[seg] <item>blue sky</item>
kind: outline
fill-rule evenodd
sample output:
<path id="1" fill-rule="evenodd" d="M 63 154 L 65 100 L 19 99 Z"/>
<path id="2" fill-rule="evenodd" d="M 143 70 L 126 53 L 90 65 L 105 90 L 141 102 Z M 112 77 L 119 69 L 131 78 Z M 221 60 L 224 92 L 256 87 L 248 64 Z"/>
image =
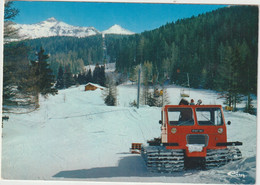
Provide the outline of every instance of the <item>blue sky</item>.
<path id="1" fill-rule="evenodd" d="M 22 24 L 32 24 L 40 22 L 54 16 L 57 20 L 62 21 L 75 26 L 92 26 L 101 31 L 105 30 L 115 24 L 118 24 L 127 29 L 136 33 L 140 33 L 146 30 L 151 30 L 160 27 L 168 22 L 172 22 L 182 18 L 186 18 L 214 10 L 225 6 L 227 5 L 198 5 L 164 4 L 155 4 L 133 3 L 101 3 L 79 2 L 33 2 L 17 1 L 13 3 L 15 8 L 19 9 L 20 13 L 14 20 L 14 22 Z"/>

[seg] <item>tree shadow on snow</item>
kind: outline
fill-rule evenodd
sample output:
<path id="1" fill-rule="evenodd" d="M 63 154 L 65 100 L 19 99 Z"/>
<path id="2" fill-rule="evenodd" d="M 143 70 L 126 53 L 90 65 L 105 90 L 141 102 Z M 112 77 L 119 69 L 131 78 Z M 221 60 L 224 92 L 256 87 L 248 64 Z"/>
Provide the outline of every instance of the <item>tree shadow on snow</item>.
<path id="1" fill-rule="evenodd" d="M 175 177 L 180 176 L 184 176 L 185 172 L 179 172 L 168 174 L 152 173 L 147 171 L 145 164 L 141 156 L 127 156 L 129 157 L 125 157 L 120 160 L 118 166 L 114 167 L 101 167 L 88 169 L 84 169 L 67 171 L 62 171 L 58 173 L 53 176 L 55 178 L 101 178 L 120 177 L 146 177 L 167 176 Z"/>

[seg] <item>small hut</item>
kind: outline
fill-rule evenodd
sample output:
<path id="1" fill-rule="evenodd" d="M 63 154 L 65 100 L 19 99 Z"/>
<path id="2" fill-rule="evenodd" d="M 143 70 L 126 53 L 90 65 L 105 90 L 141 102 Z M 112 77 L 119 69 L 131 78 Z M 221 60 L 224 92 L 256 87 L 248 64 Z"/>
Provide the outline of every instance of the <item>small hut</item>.
<path id="1" fill-rule="evenodd" d="M 85 91 L 93 90 L 91 91 L 98 89 L 98 88 L 102 90 L 105 88 L 97 84 L 91 83 L 89 83 L 85 85 Z"/>

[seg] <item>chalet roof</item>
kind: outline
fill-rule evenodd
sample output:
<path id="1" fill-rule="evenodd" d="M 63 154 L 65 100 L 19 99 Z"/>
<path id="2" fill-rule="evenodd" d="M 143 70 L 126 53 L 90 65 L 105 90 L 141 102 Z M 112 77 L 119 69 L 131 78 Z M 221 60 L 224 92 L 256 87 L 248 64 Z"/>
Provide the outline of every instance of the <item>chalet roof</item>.
<path id="1" fill-rule="evenodd" d="M 85 85 L 86 86 L 91 85 L 101 89 L 105 89 L 105 87 L 99 85 L 94 83 L 90 83 L 90 82 Z"/>

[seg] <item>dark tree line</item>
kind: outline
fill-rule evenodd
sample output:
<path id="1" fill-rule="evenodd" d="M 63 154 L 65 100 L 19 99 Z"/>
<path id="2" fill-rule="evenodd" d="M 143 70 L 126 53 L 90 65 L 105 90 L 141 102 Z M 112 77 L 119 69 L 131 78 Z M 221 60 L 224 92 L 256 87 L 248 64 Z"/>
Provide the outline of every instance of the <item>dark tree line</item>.
<path id="1" fill-rule="evenodd" d="M 86 84 L 90 82 L 98 84 L 102 86 L 105 86 L 106 80 L 105 72 L 105 68 L 104 65 L 101 66 L 98 64 L 97 63 L 93 71 L 93 75 L 90 67 L 87 71 L 77 74 L 73 74 L 70 69 L 70 67 L 69 65 L 64 68 L 60 65 L 57 76 L 56 83 L 55 87 L 58 89 L 63 89 L 71 87 L 73 85 L 79 84 L 80 85 Z"/>
<path id="2" fill-rule="evenodd" d="M 231 7 L 223 8 L 204 14 L 186 19 L 178 20 L 151 31 L 147 31 L 140 34 L 126 37 L 113 42 L 119 46 L 119 52 L 115 55 L 117 71 L 130 73 L 139 63 L 144 64 L 148 62 L 152 64 L 152 75 L 154 84 L 161 83 L 169 79 L 176 84 L 183 85 L 187 84 L 187 73 L 190 75 L 190 87 L 218 90 L 222 91 L 227 99 L 227 104 L 235 107 L 240 100 L 240 94 L 247 95 L 250 102 L 250 94 L 257 94 L 257 88 L 258 25 L 258 7 L 254 6 L 233 6 Z"/>
<path id="3" fill-rule="evenodd" d="M 126 37 L 117 41 L 120 50 L 116 56 L 117 68 L 120 71 L 130 70 L 137 64 L 143 64 L 147 61 L 151 62 L 153 66 L 153 74 L 158 76 L 159 81 L 164 80 L 167 75 L 172 81 L 177 84 L 182 84 L 186 82 L 186 73 L 190 73 L 190 85 L 193 87 L 201 87 L 211 89 L 218 89 L 222 88 L 226 89 L 221 82 L 224 82 L 226 77 L 232 74 L 232 79 L 238 83 L 244 83 L 240 88 L 240 92 L 247 92 L 256 93 L 256 75 L 258 39 L 258 8 L 253 6 L 237 6 L 233 7 L 219 9 L 209 13 L 186 19 L 176 21 L 175 23 L 169 23 L 157 29 L 132 36 Z M 230 65 L 232 67 L 227 71 L 220 70 Z"/>
<path id="4" fill-rule="evenodd" d="M 50 58 L 49 61 L 52 69 L 55 73 L 57 75 L 56 71 L 58 71 L 60 65 L 65 66 L 70 65 L 70 69 L 73 74 L 82 73 L 84 66 L 96 64 L 101 62 L 103 58 L 102 38 L 101 34 L 96 36 L 86 37 L 85 38 L 67 37 L 58 37 L 60 36 L 55 37 L 41 38 L 30 40 L 25 41 L 25 44 L 29 46 L 34 50 L 38 50 L 41 47 L 45 48 L 46 52 L 50 54 Z M 29 57 L 33 56 L 32 52 Z"/>
<path id="5" fill-rule="evenodd" d="M 60 65 L 64 66 L 69 65 L 73 74 L 76 74 L 84 72 L 83 67 L 89 65 L 104 64 L 104 58 L 103 43 L 102 34 L 98 35 L 82 38 L 59 36 L 53 37 L 41 38 L 29 40 L 24 41 L 26 45 L 31 47 L 33 52 L 33 50 L 39 50 L 40 47 L 43 47 L 48 54 L 49 52 L 50 56 L 49 61 L 51 68 L 56 76 Z M 128 36 L 120 35 L 106 35 L 105 41 L 107 46 L 107 51 L 111 57 L 110 62 L 115 62 L 120 49 L 119 48 L 120 46 L 119 41 L 121 38 L 125 38 Z M 29 55 L 30 59 L 35 55 L 32 51 Z"/>

